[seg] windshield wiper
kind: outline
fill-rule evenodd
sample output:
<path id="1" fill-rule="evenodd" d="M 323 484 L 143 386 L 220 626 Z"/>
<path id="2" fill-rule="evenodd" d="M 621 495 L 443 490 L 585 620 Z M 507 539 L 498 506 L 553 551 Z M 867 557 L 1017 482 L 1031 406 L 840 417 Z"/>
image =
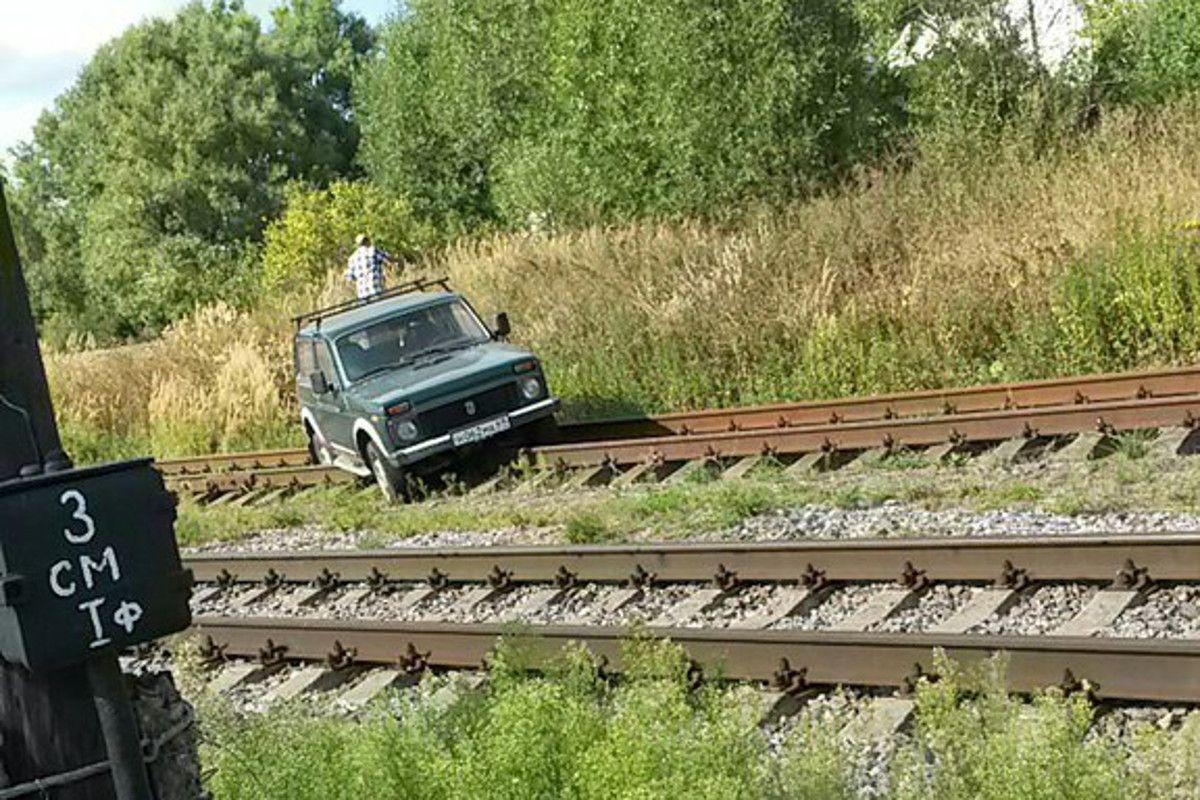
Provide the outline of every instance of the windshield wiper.
<path id="1" fill-rule="evenodd" d="M 434 355 L 438 355 L 463 349 L 474 345 L 477 342 L 468 340 L 463 342 L 435 347 L 423 351 L 416 355 L 413 359 L 422 359 L 428 356 Z"/>
<path id="2" fill-rule="evenodd" d="M 410 365 L 416 360 L 415 357 L 411 357 L 377 366 L 358 376 L 355 380 L 355 382 L 361 381 L 372 376 L 382 372 Z"/>

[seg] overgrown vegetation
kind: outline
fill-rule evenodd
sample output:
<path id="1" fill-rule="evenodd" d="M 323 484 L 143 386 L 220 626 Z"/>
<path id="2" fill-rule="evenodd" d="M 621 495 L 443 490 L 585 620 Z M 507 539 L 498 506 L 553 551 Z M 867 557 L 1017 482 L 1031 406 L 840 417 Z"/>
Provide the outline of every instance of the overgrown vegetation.
<path id="1" fill-rule="evenodd" d="M 1200 133 L 1200 113 L 1185 107 L 1154 115 L 1151 136 L 1139 134 L 1150 118 L 1115 117 L 1069 157 L 1031 162 L 1001 151 L 969 177 L 920 166 L 841 194 L 723 227 L 692 222 L 630 225 L 532 237 L 501 236 L 454 245 L 421 267 L 427 272 L 448 272 L 484 311 L 510 310 L 518 338 L 541 355 L 570 416 L 656 411 L 987 382 L 1191 362 L 1200 350 L 1196 297 L 1200 272 L 1195 233 L 1181 228 L 1200 189 L 1200 161 L 1192 144 Z M 306 283 L 255 311 L 208 310 L 180 323 L 144 350 L 52 355 L 48 369 L 72 447 L 91 456 L 115 452 L 114 442 L 139 441 L 165 456 L 231 445 L 274 446 L 296 419 L 288 353 L 288 314 L 345 290 L 334 272 L 327 283 Z M 310 273 L 316 264 L 286 244 L 310 241 L 333 223 L 296 210 L 274 226 L 267 245 L 275 263 Z M 274 395 L 272 401 L 244 408 L 238 392 L 211 392 L 221 369 L 231 381 L 240 364 L 247 374 L 234 381 Z M 211 425 L 217 413 L 232 418 L 264 414 L 242 430 L 263 431 L 262 436 L 230 436 Z M 333 256 L 340 242 L 325 236 L 312 249 Z M 406 228 L 400 227 L 393 246 L 403 247 Z M 171 396 L 168 382 L 191 387 Z M 226 357 L 230 348 L 243 352 L 243 362 Z"/>
<path id="2" fill-rule="evenodd" d="M 147 447 L 162 455 L 296 442 L 284 315 L 340 291 L 337 277 L 354 233 L 365 229 L 411 262 L 406 272 L 446 272 L 486 311 L 509 310 L 519 339 L 541 354 L 569 416 L 656 411 L 1125 369 L 1194 361 L 1198 355 L 1196 233 L 1186 229 L 1200 185 L 1195 147 L 1200 116 L 1189 86 L 1200 65 L 1194 5 L 1186 0 L 1089 1 L 1081 45 L 1056 64 L 1031 40 L 1038 23 L 997 0 L 913 4 L 907 0 L 745 0 L 705 4 L 623 3 L 599 13 L 587 0 L 424 1 L 411 3 L 374 33 L 330 0 L 288 0 L 267 34 L 237 4 L 190 5 L 173 20 L 144 23 L 100 51 L 15 161 L 17 225 L 51 356 L 49 369 L 72 449 L 89 460 Z M 168 332 L 143 350 L 78 354 L 83 342 L 152 334 Z M 132 130 L 86 148 L 92 130 Z M 218 98 L 254 97 L 225 115 Z M 109 90 L 130 95 L 121 105 L 99 102 Z M 138 111 L 169 94 L 165 112 Z"/>
<path id="3" fill-rule="evenodd" d="M 245 717 L 209 715 L 205 731 L 209 787 L 216 797 L 302 800 L 306 798 L 559 798 L 623 800 L 687 797 L 758 800 L 834 800 L 853 797 L 855 751 L 864 745 L 839 739 L 838 728 L 846 719 L 813 717 L 794 726 L 775 755 L 757 725 L 762 706 L 756 693 L 744 687 L 688 689 L 685 654 L 668 643 L 634 639 L 624 649 L 627 677 L 615 684 L 600 681 L 586 651 L 569 649 L 547 675 L 527 673 L 519 639 L 500 646 L 485 688 L 451 703 L 382 703 L 361 722 L 310 715 L 294 710 Z M 1098 798 L 1195 799 L 1200 775 L 1200 718 L 1195 713 L 1180 732 L 1166 733 L 1146 724 L 1125 744 L 1104 735 L 1087 735 L 1095 713 L 1085 698 L 1048 690 L 1029 704 L 1004 692 L 1002 663 L 992 663 L 983 675 L 963 675 L 951 664 L 940 661 L 941 681 L 918 688 L 916 730 L 891 758 L 882 797 L 940 800 L 1094 800 Z"/>

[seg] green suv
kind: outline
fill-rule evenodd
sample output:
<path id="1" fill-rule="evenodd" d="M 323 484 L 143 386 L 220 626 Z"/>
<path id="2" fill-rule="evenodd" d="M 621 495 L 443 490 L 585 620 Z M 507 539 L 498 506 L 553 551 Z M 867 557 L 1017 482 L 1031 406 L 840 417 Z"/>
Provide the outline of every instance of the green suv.
<path id="1" fill-rule="evenodd" d="M 554 415 L 559 401 L 551 395 L 539 361 L 526 349 L 504 342 L 509 330 L 507 316 L 499 314 L 490 330 L 464 297 L 450 290 L 446 280 L 410 282 L 365 300 L 351 302 L 296 317 L 295 368 L 300 414 L 314 462 L 335 466 L 376 481 L 388 501 L 397 500 L 408 475 L 428 475 L 460 462 L 487 455 L 484 448 L 502 451 L 554 438 Z"/>

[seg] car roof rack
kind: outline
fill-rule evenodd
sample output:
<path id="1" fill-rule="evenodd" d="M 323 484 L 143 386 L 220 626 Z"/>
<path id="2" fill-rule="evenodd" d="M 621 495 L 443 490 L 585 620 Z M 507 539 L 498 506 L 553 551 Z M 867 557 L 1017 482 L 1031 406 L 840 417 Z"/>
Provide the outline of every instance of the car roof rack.
<path id="1" fill-rule="evenodd" d="M 362 307 L 401 295 L 424 291 L 430 288 L 438 287 L 447 292 L 451 291 L 448 277 L 432 279 L 421 278 L 398 285 L 365 298 L 346 301 L 324 308 L 292 317 L 298 331 L 306 322 L 315 321 L 318 330 L 322 319 L 342 312 Z"/>

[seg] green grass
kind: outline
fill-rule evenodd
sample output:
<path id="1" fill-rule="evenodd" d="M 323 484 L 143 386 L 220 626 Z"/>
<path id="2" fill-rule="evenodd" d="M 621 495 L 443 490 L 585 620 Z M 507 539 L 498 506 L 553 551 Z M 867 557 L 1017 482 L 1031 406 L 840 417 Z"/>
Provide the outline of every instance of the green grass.
<path id="1" fill-rule="evenodd" d="M 208 788 L 218 800 L 372 800 L 376 798 L 543 800 L 672 800 L 683 797 L 758 800 L 850 800 L 855 749 L 836 735 L 847 716 L 804 717 L 787 733 L 778 752 L 772 754 L 759 727 L 762 698 L 749 687 L 711 683 L 689 690 L 683 653 L 668 643 L 636 639 L 624 646 L 625 677 L 616 683 L 601 680 L 587 651 L 569 648 L 547 669 L 531 674 L 518 640 L 500 644 L 486 686 L 449 704 L 401 698 L 380 704 L 359 721 L 311 714 L 295 706 L 242 718 L 210 700 L 200 705 Z M 1004 692 L 1003 660 L 990 662 L 978 673 L 966 674 L 940 659 L 938 682 L 919 685 L 915 726 L 910 737 L 898 739 L 885 767 L 893 800 L 1195 800 L 1200 790 L 1200 715 L 1193 715 L 1180 732 L 1166 733 L 1146 724 L 1122 744 L 1092 726 L 1096 715 L 1085 697 L 1048 690 L 1027 701 Z M 422 694 L 426 699 L 440 682 L 434 679 Z"/>
<path id="2" fill-rule="evenodd" d="M 378 546 L 417 534 L 442 531 L 478 531 L 516 528 L 531 531 L 537 539 L 581 544 L 640 540 L 673 539 L 717 532 L 756 515 L 784 508 L 813 504 L 849 509 L 871 508 L 891 499 L 927 509 L 962 508 L 978 510 L 1017 508 L 1076 513 L 1116 511 L 1200 510 L 1200 459 L 1130 457 L 1120 450 L 1105 459 L 1072 465 L 1036 465 L 1026 470 L 988 467 L 978 460 L 939 466 L 880 466 L 793 479 L 768 469 L 738 481 L 690 480 L 673 484 L 581 491 L 552 490 L 542 493 L 501 493 L 484 497 L 438 494 L 423 503 L 388 508 L 371 492 L 361 495 L 356 487 L 341 487 L 258 508 L 204 508 L 187 501 L 181 504 L 177 532 L 182 546 L 236 540 L 253 531 L 313 525 L 329 532 L 361 532 L 360 546 Z"/>

